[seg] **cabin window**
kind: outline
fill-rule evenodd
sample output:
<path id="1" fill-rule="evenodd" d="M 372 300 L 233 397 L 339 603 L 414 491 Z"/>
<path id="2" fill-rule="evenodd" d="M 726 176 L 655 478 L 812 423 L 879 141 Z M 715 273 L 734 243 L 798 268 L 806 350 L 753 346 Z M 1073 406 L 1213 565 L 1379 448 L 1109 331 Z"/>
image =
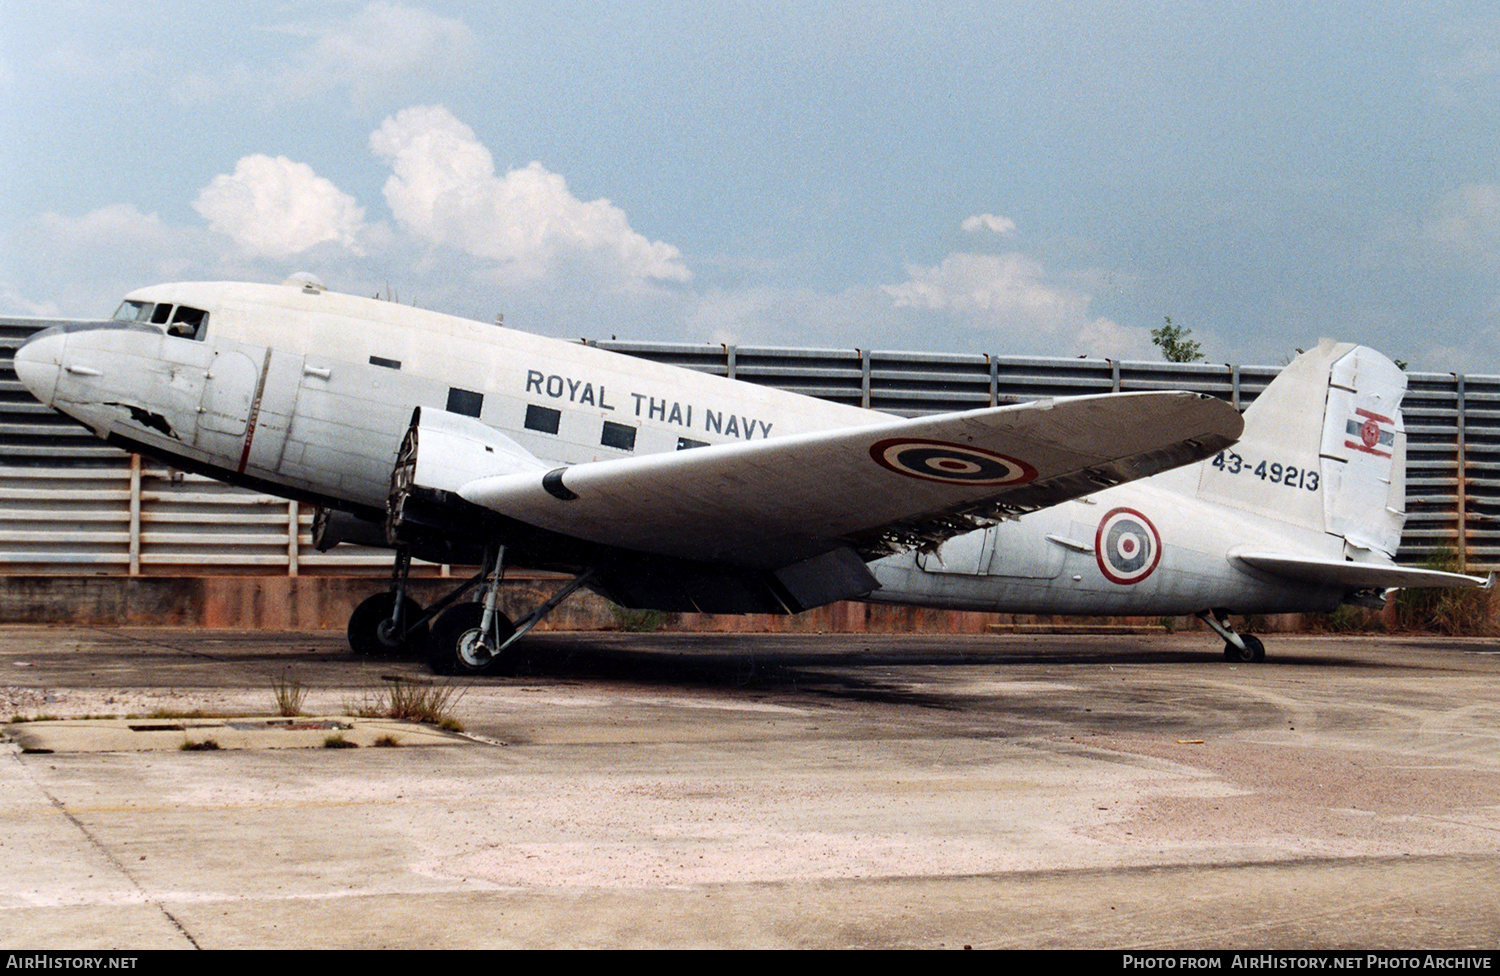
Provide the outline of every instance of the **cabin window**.
<path id="1" fill-rule="evenodd" d="M 114 314 L 113 320 L 129 322 L 149 322 L 155 307 L 154 303 L 135 301 L 124 301 Z"/>
<path id="2" fill-rule="evenodd" d="M 637 429 L 632 426 L 606 421 L 604 421 L 601 442 L 603 446 L 629 451 L 634 451 Z"/>
<path id="3" fill-rule="evenodd" d="M 401 361 L 371 355 L 368 362 L 372 365 L 395 370 L 401 370 Z"/>
<path id="4" fill-rule="evenodd" d="M 201 340 L 205 337 L 208 313 L 202 310 L 184 306 L 178 306 L 175 312 L 171 317 L 167 331 L 168 335 L 186 339 Z"/>
<path id="5" fill-rule="evenodd" d="M 481 415 L 484 394 L 450 387 L 447 400 L 447 410 L 452 413 L 477 418 Z"/>
<path id="6" fill-rule="evenodd" d="M 708 446 L 708 442 L 693 439 L 684 437 L 679 437 L 677 443 L 677 449 L 678 451 L 701 447 Z"/>
<path id="7" fill-rule="evenodd" d="M 528 429 L 550 434 L 558 434 L 560 422 L 560 410 L 533 405 L 528 405 L 524 425 Z"/>

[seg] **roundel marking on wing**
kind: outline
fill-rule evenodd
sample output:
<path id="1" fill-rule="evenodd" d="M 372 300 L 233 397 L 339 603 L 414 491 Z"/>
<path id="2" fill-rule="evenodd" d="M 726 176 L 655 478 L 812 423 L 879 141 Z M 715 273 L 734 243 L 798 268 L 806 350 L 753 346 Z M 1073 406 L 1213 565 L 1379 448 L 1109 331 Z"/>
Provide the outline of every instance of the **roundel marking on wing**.
<path id="1" fill-rule="evenodd" d="M 1159 563 L 1161 552 L 1160 536 L 1154 524 L 1143 514 L 1133 509 L 1121 507 L 1113 509 L 1103 516 L 1096 531 L 1095 548 L 1096 561 L 1102 574 L 1112 582 L 1124 585 L 1137 583 L 1150 576 Z"/>
<path id="2" fill-rule="evenodd" d="M 869 452 L 874 461 L 889 470 L 910 477 L 945 483 L 978 486 L 997 486 L 1028 483 L 1038 476 L 1037 470 L 1025 461 L 976 447 L 938 440 L 894 438 L 879 441 L 870 447 Z"/>

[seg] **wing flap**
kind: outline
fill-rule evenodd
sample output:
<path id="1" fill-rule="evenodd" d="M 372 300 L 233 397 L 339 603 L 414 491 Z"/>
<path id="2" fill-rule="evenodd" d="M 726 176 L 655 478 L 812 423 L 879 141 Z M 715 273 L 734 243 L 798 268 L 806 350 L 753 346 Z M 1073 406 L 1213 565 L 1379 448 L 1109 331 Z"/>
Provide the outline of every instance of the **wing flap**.
<path id="1" fill-rule="evenodd" d="M 464 499 L 522 522 L 598 543 L 682 558 L 774 569 L 848 544 L 867 557 L 970 530 L 973 517 L 997 517 L 1038 508 L 1209 456 L 1235 440 L 1243 424 L 1230 405 L 1198 394 L 1169 392 L 1079 397 L 874 424 L 764 440 L 575 465 L 543 474 L 529 472 L 474 479 L 459 490 Z"/>
<path id="2" fill-rule="evenodd" d="M 1494 575 L 1479 577 L 1456 573 L 1386 564 L 1333 560 L 1266 552 L 1235 552 L 1232 558 L 1248 566 L 1282 577 L 1311 583 L 1347 586 L 1362 589 L 1382 589 L 1410 587 L 1490 588 Z"/>

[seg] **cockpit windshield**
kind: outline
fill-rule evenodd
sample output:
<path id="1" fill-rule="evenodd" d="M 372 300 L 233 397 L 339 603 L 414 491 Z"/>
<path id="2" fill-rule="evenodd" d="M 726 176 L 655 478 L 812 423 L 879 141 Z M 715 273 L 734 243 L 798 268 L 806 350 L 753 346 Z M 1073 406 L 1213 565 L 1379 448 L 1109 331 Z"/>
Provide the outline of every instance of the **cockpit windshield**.
<path id="1" fill-rule="evenodd" d="M 149 322 L 154 308 L 154 303 L 127 300 L 118 308 L 113 317 L 115 321 Z"/>
<path id="2" fill-rule="evenodd" d="M 164 327 L 167 334 L 175 337 L 200 340 L 205 336 L 208 317 L 207 311 L 187 306 L 127 300 L 118 308 L 113 317 L 115 321 L 147 323 Z"/>

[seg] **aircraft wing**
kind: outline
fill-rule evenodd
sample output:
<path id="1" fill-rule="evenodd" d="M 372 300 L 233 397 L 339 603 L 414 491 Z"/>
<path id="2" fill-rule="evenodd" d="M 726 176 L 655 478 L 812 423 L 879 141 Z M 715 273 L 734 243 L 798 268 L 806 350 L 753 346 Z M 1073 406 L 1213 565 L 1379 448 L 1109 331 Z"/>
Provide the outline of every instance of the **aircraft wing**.
<path id="1" fill-rule="evenodd" d="M 1076 397 L 985 409 L 630 458 L 584 463 L 547 472 L 525 471 L 472 479 L 458 489 L 464 499 L 522 522 L 602 544 L 673 557 L 774 569 L 843 546 L 868 558 L 936 542 L 976 527 L 975 518 L 995 518 L 1040 508 L 1210 456 L 1234 441 L 1243 427 L 1238 413 L 1226 403 L 1197 393 L 1165 392 Z"/>
<path id="2" fill-rule="evenodd" d="M 1333 560 L 1264 552 L 1234 552 L 1232 558 L 1251 567 L 1285 578 L 1325 585 L 1340 585 L 1363 589 L 1383 589 L 1409 587 L 1489 588 L 1493 582 L 1493 574 L 1479 577 L 1456 573 L 1386 564 Z"/>

